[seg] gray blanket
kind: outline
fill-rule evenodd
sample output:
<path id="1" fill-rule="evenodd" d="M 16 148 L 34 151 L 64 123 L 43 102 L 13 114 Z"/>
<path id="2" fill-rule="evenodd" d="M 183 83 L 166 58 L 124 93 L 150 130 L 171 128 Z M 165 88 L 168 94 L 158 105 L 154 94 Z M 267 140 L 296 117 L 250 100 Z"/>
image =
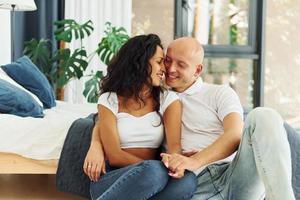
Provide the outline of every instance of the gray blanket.
<path id="1" fill-rule="evenodd" d="M 56 185 L 58 189 L 64 192 L 68 192 L 82 196 L 90 199 L 89 188 L 90 183 L 90 179 L 84 174 L 83 169 L 83 165 L 86 154 L 90 145 L 91 138 L 93 127 L 94 127 L 96 114 L 92 114 L 86 118 L 78 119 L 74 121 L 69 130 L 66 137 L 60 157 L 57 171 L 56 176 Z"/>
<path id="2" fill-rule="evenodd" d="M 79 119 L 74 122 L 73 123 L 68 132 L 62 151 L 60 158 L 57 172 L 56 177 L 56 184 L 58 189 L 65 192 L 69 192 L 75 194 L 88 198 L 90 198 L 89 189 L 89 178 L 84 174 L 82 169 L 84 160 L 90 144 L 92 131 L 95 121 L 95 115 L 91 115 L 88 117 L 83 119 Z M 296 199 L 300 200 L 300 135 L 297 131 L 287 124 L 284 125 L 286 129 L 291 150 L 292 164 L 292 175 L 293 173 L 292 183 Z"/>

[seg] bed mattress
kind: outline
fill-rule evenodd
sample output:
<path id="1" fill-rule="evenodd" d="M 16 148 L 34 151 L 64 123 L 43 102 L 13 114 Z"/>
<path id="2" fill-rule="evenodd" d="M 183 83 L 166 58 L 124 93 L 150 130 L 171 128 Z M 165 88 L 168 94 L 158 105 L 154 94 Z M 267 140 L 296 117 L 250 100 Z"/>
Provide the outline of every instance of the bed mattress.
<path id="1" fill-rule="evenodd" d="M 72 104 L 60 101 L 57 101 L 57 106 L 53 108 L 44 110 L 45 117 L 43 118 L 21 117 L 8 114 L 0 114 L 0 152 L 13 153 L 29 158 L 40 160 L 58 159 L 60 155 L 65 137 L 73 121 L 79 118 L 83 118 L 92 113 L 97 113 L 97 108 L 96 104 Z"/>

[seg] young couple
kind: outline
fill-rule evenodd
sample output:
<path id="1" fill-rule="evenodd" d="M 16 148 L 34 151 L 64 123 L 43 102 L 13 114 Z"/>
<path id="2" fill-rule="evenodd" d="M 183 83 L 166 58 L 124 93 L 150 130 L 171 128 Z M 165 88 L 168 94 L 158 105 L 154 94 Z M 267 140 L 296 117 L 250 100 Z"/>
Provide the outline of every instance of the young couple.
<path id="1" fill-rule="evenodd" d="M 107 74 L 101 83 L 101 94 L 98 101 L 99 122 L 95 126 L 90 147 L 85 160 L 83 168 L 85 172 L 91 179 L 90 191 L 92 199 L 128 199 L 132 200 L 149 199 L 173 200 L 178 199 L 223 199 L 256 200 L 265 198 L 270 199 L 295 199 L 291 184 L 291 165 L 290 150 L 282 119 L 275 111 L 265 108 L 257 108 L 250 112 L 244 124 L 242 108 L 238 97 L 234 91 L 228 87 L 203 83 L 199 77 L 203 69 L 202 65 L 204 54 L 201 44 L 193 38 L 178 38 L 170 44 L 165 57 L 160 39 L 157 35 L 152 34 L 132 37 L 121 49 L 108 66 Z M 161 160 L 155 160 L 165 137 L 166 152 L 160 154 Z M 173 91 L 161 87 L 164 75 L 166 83 Z"/>

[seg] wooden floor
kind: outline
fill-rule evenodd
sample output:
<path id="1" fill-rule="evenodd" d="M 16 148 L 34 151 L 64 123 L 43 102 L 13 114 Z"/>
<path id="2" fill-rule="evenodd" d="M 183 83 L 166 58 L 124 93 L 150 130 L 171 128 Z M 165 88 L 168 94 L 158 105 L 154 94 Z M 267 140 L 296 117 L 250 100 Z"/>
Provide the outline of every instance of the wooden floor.
<path id="1" fill-rule="evenodd" d="M 51 200 L 49 199 L 56 200 L 85 200 L 83 198 L 69 194 L 63 193 L 56 190 L 55 185 L 55 175 L 6 175 L 0 174 L 0 200 Z"/>

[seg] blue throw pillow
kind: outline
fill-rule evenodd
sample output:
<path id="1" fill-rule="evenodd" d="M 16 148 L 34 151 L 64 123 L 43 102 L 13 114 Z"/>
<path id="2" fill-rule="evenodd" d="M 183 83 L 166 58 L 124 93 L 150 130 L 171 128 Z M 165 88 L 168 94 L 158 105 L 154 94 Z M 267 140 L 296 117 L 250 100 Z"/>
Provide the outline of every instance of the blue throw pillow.
<path id="1" fill-rule="evenodd" d="M 43 109 L 28 93 L 17 87 L 4 80 L 0 79 L 0 113 L 11 114 L 12 114 L 24 117 L 29 117 L 27 116 L 36 117 L 44 117 L 43 110 Z"/>
<path id="2" fill-rule="evenodd" d="M 55 106 L 56 105 L 54 93 L 52 88 L 50 84 L 44 74 L 42 74 L 40 70 L 35 66 L 27 56 L 24 56 L 20 58 L 15 62 L 2 66 L 2 69 L 13 79 L 19 84 L 37 96 L 43 104 L 44 108 L 50 108 Z"/>

